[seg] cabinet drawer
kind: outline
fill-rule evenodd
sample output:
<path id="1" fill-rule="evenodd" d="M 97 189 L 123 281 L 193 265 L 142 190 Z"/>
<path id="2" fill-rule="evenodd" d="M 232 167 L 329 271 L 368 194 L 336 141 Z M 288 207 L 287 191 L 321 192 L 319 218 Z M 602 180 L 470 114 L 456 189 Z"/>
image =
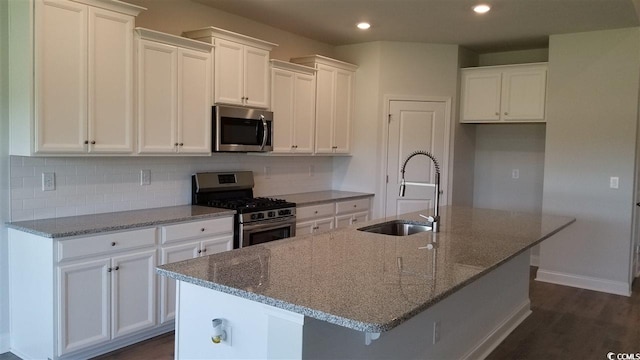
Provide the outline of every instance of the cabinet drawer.
<path id="1" fill-rule="evenodd" d="M 73 259 L 113 252 L 156 245 L 156 227 L 137 230 L 86 237 L 76 238 L 68 240 L 60 240 L 58 243 L 58 261 Z"/>
<path id="2" fill-rule="evenodd" d="M 161 228 L 162 238 L 162 243 L 166 243 L 173 242 L 219 234 L 229 233 L 233 233 L 233 217 L 222 217 L 208 220 L 190 222 L 164 226 Z"/>
<path id="3" fill-rule="evenodd" d="M 362 211 L 369 210 L 370 206 L 370 201 L 369 197 L 364 199 L 360 199 L 347 201 L 337 202 L 336 207 L 336 215 L 344 214 L 347 213 L 358 212 Z"/>
<path id="4" fill-rule="evenodd" d="M 311 206 L 299 207 L 296 210 L 296 219 L 302 219 L 317 218 L 322 217 L 333 216 L 335 212 L 334 203 L 328 203 L 326 204 L 315 205 Z"/>

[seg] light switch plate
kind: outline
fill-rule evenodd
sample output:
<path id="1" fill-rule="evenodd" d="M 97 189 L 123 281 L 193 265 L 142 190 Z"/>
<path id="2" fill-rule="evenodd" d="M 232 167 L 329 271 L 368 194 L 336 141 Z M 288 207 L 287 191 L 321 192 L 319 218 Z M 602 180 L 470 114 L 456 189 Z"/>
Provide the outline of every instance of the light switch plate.
<path id="1" fill-rule="evenodd" d="M 519 179 L 519 169 L 513 169 L 512 172 L 512 179 Z"/>
<path id="2" fill-rule="evenodd" d="M 610 188 L 613 189 L 618 189 L 619 187 L 619 177 L 610 177 Z"/>

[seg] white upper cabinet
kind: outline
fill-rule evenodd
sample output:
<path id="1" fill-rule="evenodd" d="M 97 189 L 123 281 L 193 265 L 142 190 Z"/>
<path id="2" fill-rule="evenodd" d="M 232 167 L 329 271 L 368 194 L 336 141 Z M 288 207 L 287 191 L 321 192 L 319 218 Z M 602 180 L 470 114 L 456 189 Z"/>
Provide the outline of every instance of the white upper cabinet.
<path id="1" fill-rule="evenodd" d="M 315 117 L 315 69 L 277 60 L 271 60 L 272 65 L 271 84 L 271 109 L 274 113 L 274 136 L 273 153 L 286 153 L 309 154 L 313 153 L 314 149 L 313 145 Z"/>
<path id="2" fill-rule="evenodd" d="M 211 45 L 201 42 L 136 27 L 138 79 L 137 83 L 138 103 L 138 152 L 142 154 L 211 154 L 211 108 L 212 104 L 211 55 Z"/>
<path id="3" fill-rule="evenodd" d="M 270 51 L 278 45 L 272 43 L 213 27 L 184 32 L 182 36 L 214 44 L 214 99 L 215 103 L 262 108 L 269 108 L 270 102 L 269 92 L 270 88 L 270 76 L 269 57 Z"/>
<path id="4" fill-rule="evenodd" d="M 316 68 L 316 100 L 315 105 L 316 109 L 315 132 L 315 154 L 350 154 L 351 121 L 353 116 L 353 105 L 355 73 L 358 66 L 318 55 L 290 59 L 292 62 Z"/>
<path id="5" fill-rule="evenodd" d="M 33 8 L 28 5 L 32 2 L 10 2 L 9 8 L 11 19 L 10 59 L 11 75 L 9 79 L 10 92 L 11 154 L 26 156 L 40 154 L 131 153 L 133 149 L 133 37 L 134 17 L 144 8 L 120 2 L 96 0 L 86 4 L 82 1 L 54 0 L 35 0 Z"/>
<path id="6" fill-rule="evenodd" d="M 545 63 L 468 68 L 461 70 L 461 122 L 479 123 L 484 122 L 545 122 L 545 116 L 547 67 Z"/>

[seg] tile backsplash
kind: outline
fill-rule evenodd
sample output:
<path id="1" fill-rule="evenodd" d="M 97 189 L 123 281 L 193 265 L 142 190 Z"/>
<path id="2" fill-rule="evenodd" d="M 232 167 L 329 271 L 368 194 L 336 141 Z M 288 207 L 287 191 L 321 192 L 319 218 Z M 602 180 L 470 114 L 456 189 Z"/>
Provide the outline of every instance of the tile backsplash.
<path id="1" fill-rule="evenodd" d="M 332 157 L 283 157 L 235 154 L 217 154 L 211 157 L 137 157 L 127 158 L 117 157 L 40 158 L 11 156 L 10 171 L 11 221 L 18 221 L 150 208 L 167 206 L 191 204 L 191 175 L 196 172 L 209 171 L 253 170 L 255 180 L 254 195 L 263 196 L 331 189 L 332 173 Z M 55 191 L 42 191 L 42 173 L 55 173 Z M 149 185 L 140 185 L 140 170 L 150 170 L 151 180 Z"/>

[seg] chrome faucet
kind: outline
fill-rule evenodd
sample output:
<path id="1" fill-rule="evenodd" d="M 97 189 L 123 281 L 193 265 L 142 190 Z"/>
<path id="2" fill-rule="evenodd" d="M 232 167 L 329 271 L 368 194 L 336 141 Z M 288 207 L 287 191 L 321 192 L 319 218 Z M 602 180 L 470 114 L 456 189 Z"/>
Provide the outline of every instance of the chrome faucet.
<path id="1" fill-rule="evenodd" d="M 402 176 L 399 194 L 400 197 L 404 197 L 406 185 L 423 186 L 434 186 L 435 190 L 434 212 L 434 216 L 426 216 L 421 214 L 419 215 L 432 223 L 432 232 L 439 232 L 439 219 L 440 221 L 439 212 L 440 190 L 440 168 L 437 159 L 429 152 L 420 150 L 412 153 L 407 157 L 402 166 L 401 171 L 401 176 Z M 422 155 L 426 156 L 432 160 L 434 164 L 436 173 L 435 176 L 435 183 L 411 182 L 405 181 L 405 168 L 410 159 L 418 155 Z"/>

